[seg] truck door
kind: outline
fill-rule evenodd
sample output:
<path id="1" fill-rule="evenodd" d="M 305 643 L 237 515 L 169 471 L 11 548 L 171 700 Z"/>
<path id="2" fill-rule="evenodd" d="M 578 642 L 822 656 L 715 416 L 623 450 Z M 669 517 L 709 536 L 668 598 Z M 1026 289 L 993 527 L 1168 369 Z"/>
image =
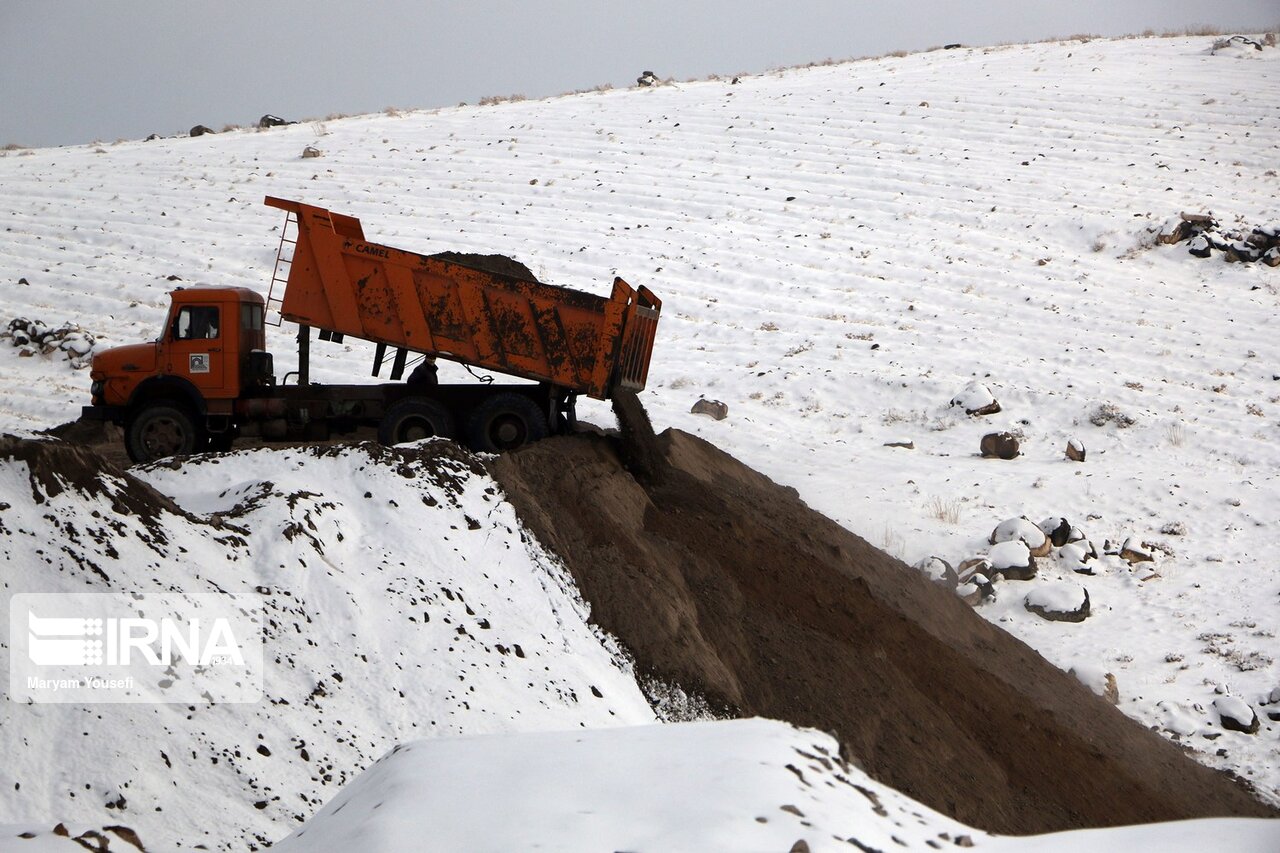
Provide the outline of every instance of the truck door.
<path id="1" fill-rule="evenodd" d="M 202 305 L 194 304 L 180 306 L 169 331 L 170 337 L 168 349 L 170 356 L 167 373 L 188 379 L 208 398 L 215 398 L 226 391 L 228 366 L 224 348 L 228 330 L 222 317 L 223 306 L 212 304 Z"/>

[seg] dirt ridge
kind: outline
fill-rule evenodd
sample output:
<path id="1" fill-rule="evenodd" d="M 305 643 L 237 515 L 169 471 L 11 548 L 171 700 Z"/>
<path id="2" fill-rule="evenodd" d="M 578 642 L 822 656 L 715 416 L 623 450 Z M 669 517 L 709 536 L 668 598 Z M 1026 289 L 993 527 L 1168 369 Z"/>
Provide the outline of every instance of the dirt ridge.
<path id="1" fill-rule="evenodd" d="M 700 439 L 672 429 L 657 437 L 633 426 L 618 437 L 592 434 L 554 438 L 492 460 L 489 467 L 531 532 L 566 562 L 600 627 L 620 638 L 644 671 L 746 715 L 762 715 L 835 732 L 848 755 L 876 777 L 941 812 L 988 831 L 1017 834 L 1212 816 L 1276 816 L 1235 781 L 1187 758 L 1177 747 L 1129 719 L 1012 636 L 983 620 L 958 598 L 803 504 L 799 497 Z"/>

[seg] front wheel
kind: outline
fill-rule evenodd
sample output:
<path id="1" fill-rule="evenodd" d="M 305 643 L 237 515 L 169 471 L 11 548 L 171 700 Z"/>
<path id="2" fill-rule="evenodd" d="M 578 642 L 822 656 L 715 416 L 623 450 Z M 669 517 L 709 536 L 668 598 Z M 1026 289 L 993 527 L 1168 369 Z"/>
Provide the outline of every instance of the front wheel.
<path id="1" fill-rule="evenodd" d="M 132 462 L 141 463 L 176 455 L 187 455 L 202 451 L 207 442 L 206 437 L 194 418 L 187 410 L 171 404 L 154 404 L 145 408 L 132 418 L 126 428 L 126 450 Z"/>
<path id="2" fill-rule="evenodd" d="M 472 449 L 483 452 L 496 453 L 515 449 L 546 437 L 548 433 L 547 417 L 536 403 L 528 397 L 513 393 L 500 393 L 489 397 L 479 404 L 467 420 L 467 438 Z"/>
<path id="3" fill-rule="evenodd" d="M 453 418 L 445 407 L 433 400 L 422 398 L 408 398 L 393 404 L 387 411 L 378 427 L 378 441 L 388 446 L 415 441 L 435 436 L 452 439 L 455 434 Z"/>

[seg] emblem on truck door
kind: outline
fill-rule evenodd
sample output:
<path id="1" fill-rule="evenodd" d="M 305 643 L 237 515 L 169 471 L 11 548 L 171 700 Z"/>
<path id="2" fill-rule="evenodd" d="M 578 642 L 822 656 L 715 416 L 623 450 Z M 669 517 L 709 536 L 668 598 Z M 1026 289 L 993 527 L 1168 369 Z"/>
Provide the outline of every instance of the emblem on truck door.
<path id="1" fill-rule="evenodd" d="M 189 372 L 193 374 L 210 372 L 209 357 L 207 353 L 189 354 Z"/>

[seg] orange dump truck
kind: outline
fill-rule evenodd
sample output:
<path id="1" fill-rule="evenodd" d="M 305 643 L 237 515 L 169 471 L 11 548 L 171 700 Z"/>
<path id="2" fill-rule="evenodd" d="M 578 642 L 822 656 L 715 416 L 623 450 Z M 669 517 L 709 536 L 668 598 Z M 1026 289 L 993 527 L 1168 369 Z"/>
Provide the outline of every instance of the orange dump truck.
<path id="1" fill-rule="evenodd" d="M 196 287 L 173 290 L 168 320 L 158 341 L 109 349 L 95 355 L 92 368 L 92 405 L 84 407 L 82 418 L 112 421 L 124 427 L 126 448 L 135 462 L 228 447 L 239 436 L 288 441 L 321 440 L 362 427 L 376 427 L 380 442 L 391 444 L 432 436 L 459 438 L 475 449 L 497 453 L 573 427 L 576 395 L 607 399 L 618 389 L 641 390 L 645 384 L 661 303 L 650 291 L 615 278 L 610 298 L 537 282 L 522 266 L 502 256 L 422 255 L 367 241 L 358 219 L 306 204 L 268 197 L 266 203 L 287 212 L 268 300 L 246 287 Z M 388 367 L 389 383 L 346 385 L 316 384 L 309 379 L 312 332 L 321 341 L 340 343 L 348 336 L 374 343 L 373 377 Z M 298 370 L 277 381 L 264 338 L 268 309 L 298 325 Z M 518 383 L 437 383 L 435 360 L 445 359 L 524 380 Z"/>

